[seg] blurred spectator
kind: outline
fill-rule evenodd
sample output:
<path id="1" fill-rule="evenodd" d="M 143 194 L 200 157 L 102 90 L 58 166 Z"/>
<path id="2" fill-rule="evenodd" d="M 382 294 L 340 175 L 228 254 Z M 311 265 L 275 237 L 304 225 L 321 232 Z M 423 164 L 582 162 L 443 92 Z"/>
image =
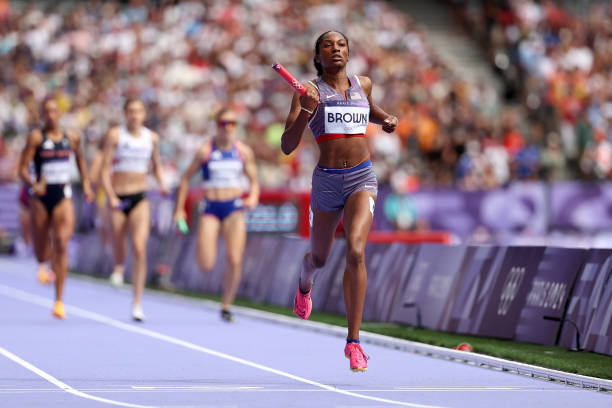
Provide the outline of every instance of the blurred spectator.
<path id="1" fill-rule="evenodd" d="M 512 89 L 505 93 L 524 102 L 521 108 L 508 109 L 498 117 L 491 117 L 496 96 L 493 87 L 482 81 L 473 86 L 461 80 L 435 54 L 418 24 L 383 1 L 342 0 L 328 4 L 317 0 L 294 2 L 287 0 L 128 1 L 52 2 L 36 5 L 0 0 L 0 130 L 7 148 L 18 152 L 29 129 L 38 124 L 38 105 L 45 95 L 53 94 L 64 113 L 63 125 L 79 129 L 84 136 L 86 154 L 91 158 L 103 133 L 120 118 L 124 97 L 137 95 L 149 105 L 147 124 L 161 135 L 160 147 L 167 183 L 174 184 L 193 152 L 213 130 L 209 115 L 221 104 L 228 104 L 240 114 L 242 139 L 254 148 L 263 188 L 309 189 L 312 168 L 318 159 L 316 144 L 306 134 L 298 151 L 286 158 L 277 149 L 292 91 L 270 70 L 270 62 L 278 60 L 303 81 L 315 77 L 312 61 L 314 38 L 331 27 L 345 32 L 351 42 L 349 72 L 370 76 L 378 86 L 373 91 L 373 100 L 401 118 L 396 134 L 384 135 L 376 125 L 368 128 L 370 145 L 381 183 L 390 183 L 396 193 L 410 192 L 422 185 L 457 185 L 472 189 L 492 188 L 507 183 L 511 178 L 572 177 L 575 172 L 560 169 L 566 163 L 580 169 L 585 177 L 598 177 L 592 151 L 606 152 L 595 145 L 590 128 L 606 128 L 612 115 L 612 87 L 607 80 L 612 63 L 611 7 L 598 5 L 583 23 L 550 1 L 537 2 L 528 0 L 462 1 L 475 31 L 486 37 L 491 58 Z M 544 126 L 536 138 L 525 117 Z M 558 135 L 557 141 L 543 140 L 551 131 Z"/>
<path id="2" fill-rule="evenodd" d="M 586 146 L 581 162 L 581 167 L 585 172 L 594 174 L 599 179 L 609 179 L 612 175 L 612 144 L 609 137 L 604 129 L 596 129 L 594 132 L 594 140 Z"/>
<path id="3" fill-rule="evenodd" d="M 547 181 L 557 181 L 567 179 L 566 162 L 566 158 L 561 148 L 560 140 L 558 134 L 552 133 L 547 136 L 547 143 L 541 155 L 541 163 L 544 176 Z"/>
<path id="4" fill-rule="evenodd" d="M 612 117 L 612 86 L 609 80 L 612 72 L 612 3 L 605 1 L 582 2 L 587 9 L 583 16 L 573 15 L 563 7 L 563 3 L 549 0 L 498 0 L 492 1 L 470 0 L 455 1 L 455 9 L 472 32 L 487 46 L 491 61 L 505 80 L 508 90 L 506 94 L 510 101 L 523 103 L 528 120 L 543 124 L 545 134 L 556 134 L 548 138 L 542 159 L 546 177 L 554 179 L 573 177 L 580 174 L 585 178 L 602 178 L 609 160 L 608 147 L 611 141 L 611 134 L 606 130 Z M 590 129 L 601 129 L 597 135 Z"/>
<path id="5" fill-rule="evenodd" d="M 289 158 L 283 157 L 278 148 L 278 139 L 283 127 L 291 90 L 270 71 L 270 62 L 277 59 L 299 78 L 305 80 L 315 76 L 312 64 L 312 45 L 317 35 L 330 27 L 345 31 L 351 42 L 350 72 L 371 76 L 376 84 L 384 84 L 373 90 L 373 100 L 402 119 L 397 135 L 384 136 L 376 126 L 370 130 L 373 153 L 379 161 L 381 177 L 403 191 L 420 184 L 453 183 L 453 168 L 465 148 L 466 135 L 472 133 L 478 112 L 489 110 L 495 93 L 484 82 L 472 88 L 461 81 L 436 56 L 426 41 L 419 26 L 386 2 L 347 0 L 326 4 L 316 0 L 293 3 L 288 0 L 153 1 L 49 3 L 45 6 L 2 1 L 0 5 L 0 63 L 4 68 L 0 76 L 0 127 L 3 137 L 15 142 L 14 135 L 23 134 L 38 123 L 38 104 L 46 94 L 53 93 L 64 114 L 64 125 L 83 131 L 87 154 L 92 155 L 100 138 L 121 116 L 121 104 L 126 96 L 138 96 L 149 105 L 148 125 L 161 135 L 160 147 L 166 175 L 171 183 L 186 165 L 192 152 L 212 130 L 209 115 L 220 103 L 229 103 L 241 116 L 244 141 L 254 146 L 264 187 L 305 189 L 309 187 L 311 169 L 318 159 L 315 145 L 306 135 L 299 151 Z"/>

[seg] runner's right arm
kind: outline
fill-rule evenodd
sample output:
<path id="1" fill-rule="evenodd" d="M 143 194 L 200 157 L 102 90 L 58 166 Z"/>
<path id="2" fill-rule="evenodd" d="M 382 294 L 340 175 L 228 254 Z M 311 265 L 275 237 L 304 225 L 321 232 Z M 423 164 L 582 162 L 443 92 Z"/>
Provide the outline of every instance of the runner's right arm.
<path id="1" fill-rule="evenodd" d="M 32 180 L 28 169 L 29 163 L 33 160 L 36 150 L 42 142 L 42 133 L 38 128 L 29 133 L 26 144 L 20 158 L 19 165 L 19 177 L 28 187 L 32 187 L 36 194 L 40 194 L 44 193 L 44 180 L 39 181 L 38 183 L 34 180 Z"/>
<path id="2" fill-rule="evenodd" d="M 97 150 L 92 158 L 88 172 L 88 173 L 92 187 L 94 190 L 101 186 L 102 186 L 101 175 L 103 162 L 104 148 L 104 144 L 102 140 Z"/>
<path id="3" fill-rule="evenodd" d="M 114 154 L 119 138 L 118 127 L 112 127 L 108 132 L 104 143 L 103 158 L 101 177 L 102 185 L 108 198 L 111 208 L 118 208 L 120 204 L 120 201 L 112 188 L 111 175 L 112 168 L 111 167 L 114 156 Z"/>
<path id="4" fill-rule="evenodd" d="M 186 218 L 186 214 L 184 209 L 186 197 L 189 189 L 189 181 L 193 176 L 201 167 L 203 162 L 210 153 L 211 148 L 210 143 L 206 143 L 200 147 L 194 156 L 189 166 L 183 174 L 176 194 L 176 204 L 173 218 L 176 221 Z"/>
<path id="5" fill-rule="evenodd" d="M 298 146 L 301 140 L 302 135 L 306 127 L 311 116 L 306 110 L 314 113 L 319 103 L 319 95 L 315 87 L 307 83 L 305 86 L 307 91 L 302 97 L 296 92 L 294 93 L 290 111 L 287 118 L 284 132 L 281 139 L 281 150 L 287 155 L 291 154 Z"/>
<path id="6" fill-rule="evenodd" d="M 69 138 L 70 143 L 74 153 L 77 166 L 81 176 L 82 185 L 84 194 L 87 202 L 89 203 L 93 201 L 94 197 L 90 182 L 84 157 L 83 150 L 81 146 L 81 136 L 78 132 L 70 130 L 66 132 Z"/>

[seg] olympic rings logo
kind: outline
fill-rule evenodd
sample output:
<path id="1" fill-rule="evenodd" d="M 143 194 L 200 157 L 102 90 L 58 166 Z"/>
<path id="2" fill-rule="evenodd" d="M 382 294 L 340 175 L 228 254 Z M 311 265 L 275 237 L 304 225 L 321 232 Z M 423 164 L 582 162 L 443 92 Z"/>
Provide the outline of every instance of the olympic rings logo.
<path id="1" fill-rule="evenodd" d="M 526 267 L 512 267 L 504 283 L 497 312 L 498 315 L 505 316 L 507 313 L 518 292 L 526 272 Z"/>

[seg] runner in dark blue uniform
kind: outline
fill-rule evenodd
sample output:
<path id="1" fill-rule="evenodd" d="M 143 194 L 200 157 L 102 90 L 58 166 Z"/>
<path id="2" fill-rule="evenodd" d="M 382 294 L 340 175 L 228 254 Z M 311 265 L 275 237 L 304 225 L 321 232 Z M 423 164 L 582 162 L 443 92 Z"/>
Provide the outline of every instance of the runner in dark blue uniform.
<path id="1" fill-rule="evenodd" d="M 71 198 L 72 192 L 70 181 L 71 175 L 70 155 L 74 154 L 81 175 L 84 193 L 87 200 L 91 201 L 93 197 L 80 144 L 80 135 L 72 131 L 64 131 L 59 124 L 61 114 L 54 99 L 46 99 L 42 105 L 44 125 L 41 129 L 35 129 L 30 133 L 20 161 L 20 176 L 25 184 L 32 189 L 33 194 L 30 203 L 34 248 L 38 259 L 43 260 L 50 236 L 52 243 L 52 268 L 55 273 L 56 300 L 53 310 L 53 316 L 64 319 L 65 313 L 62 301 L 64 284 L 68 269 L 67 245 L 74 229 L 75 217 Z M 34 163 L 36 180 L 32 180 L 27 166 L 32 160 Z"/>

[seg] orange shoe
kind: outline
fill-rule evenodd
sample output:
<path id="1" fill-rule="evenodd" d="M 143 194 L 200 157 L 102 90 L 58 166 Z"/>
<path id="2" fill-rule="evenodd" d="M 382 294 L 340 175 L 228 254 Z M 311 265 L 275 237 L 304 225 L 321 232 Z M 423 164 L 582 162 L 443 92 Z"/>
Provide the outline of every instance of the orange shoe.
<path id="1" fill-rule="evenodd" d="M 40 267 L 38 268 L 37 277 L 38 281 L 42 284 L 47 284 L 56 282 L 55 281 L 56 276 L 55 274 L 52 270 L 47 267 Z"/>
<path id="2" fill-rule="evenodd" d="M 46 269 L 42 268 L 39 268 L 37 274 L 37 279 L 41 284 L 45 284 L 50 283 L 49 276 L 49 275 Z"/>
<path id="3" fill-rule="evenodd" d="M 53 316 L 60 319 L 65 319 L 66 315 L 63 303 L 60 301 L 56 301 L 52 312 Z"/>

